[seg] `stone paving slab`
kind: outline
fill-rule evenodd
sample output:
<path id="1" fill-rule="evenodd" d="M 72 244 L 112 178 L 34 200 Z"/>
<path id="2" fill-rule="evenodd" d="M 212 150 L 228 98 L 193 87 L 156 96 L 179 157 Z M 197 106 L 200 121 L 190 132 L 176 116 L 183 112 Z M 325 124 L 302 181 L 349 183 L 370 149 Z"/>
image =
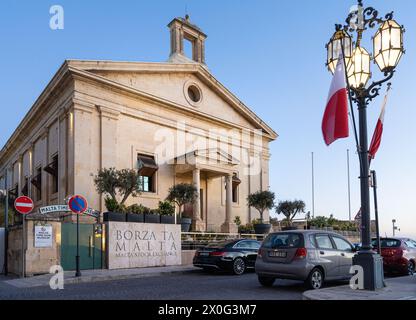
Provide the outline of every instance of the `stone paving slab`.
<path id="1" fill-rule="evenodd" d="M 385 280 L 387 287 L 376 291 L 358 290 L 352 290 L 348 285 L 328 288 L 324 288 L 319 290 L 311 290 L 303 292 L 303 300 L 416 300 L 416 276 L 406 276 L 408 277 L 392 278 Z"/>
<path id="2" fill-rule="evenodd" d="M 72 284 L 93 282 L 117 280 L 141 278 L 173 274 L 193 272 L 201 269 L 189 265 L 187 266 L 175 266 L 161 267 L 143 268 L 129 269 L 109 270 L 105 269 L 101 270 L 85 270 L 81 271 L 82 275 L 81 277 L 75 277 L 75 271 L 66 271 L 64 274 L 64 278 L 65 284 Z M 47 274 L 36 276 L 2 281 L 2 282 L 17 288 L 28 288 L 49 286 L 49 282 L 53 274 Z"/>

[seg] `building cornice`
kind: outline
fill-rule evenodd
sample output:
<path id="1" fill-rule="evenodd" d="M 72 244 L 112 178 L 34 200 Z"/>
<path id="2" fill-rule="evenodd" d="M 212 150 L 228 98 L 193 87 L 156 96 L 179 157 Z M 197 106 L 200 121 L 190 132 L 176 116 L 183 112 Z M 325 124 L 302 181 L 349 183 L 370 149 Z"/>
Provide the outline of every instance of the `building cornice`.
<path id="1" fill-rule="evenodd" d="M 53 98 L 56 90 L 60 86 L 64 87 L 65 81 L 69 74 L 69 69 L 66 61 L 59 69 L 30 109 L 18 126 L 12 135 L 5 144 L 0 152 L 0 165 L 4 157 L 14 145 L 21 143 L 26 136 L 25 131 L 27 131 L 36 115 L 41 107 L 50 103 L 51 103 L 50 99 Z"/>

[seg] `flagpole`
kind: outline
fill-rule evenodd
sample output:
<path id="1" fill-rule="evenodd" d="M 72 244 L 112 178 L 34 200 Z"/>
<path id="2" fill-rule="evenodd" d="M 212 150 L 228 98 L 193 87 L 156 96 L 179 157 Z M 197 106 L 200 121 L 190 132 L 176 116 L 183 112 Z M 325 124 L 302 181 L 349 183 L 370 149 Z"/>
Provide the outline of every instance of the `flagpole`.
<path id="1" fill-rule="evenodd" d="M 386 106 L 388 95 L 391 89 L 391 84 L 390 81 L 387 85 L 387 88 L 383 103 L 382 110 L 383 113 L 383 108 L 387 107 Z M 371 167 L 371 163 L 375 154 L 373 155 L 370 154 L 369 157 L 369 168 Z M 373 146 L 373 142 L 374 136 L 376 132 L 376 130 L 373 134 L 372 140 L 371 143 L 369 150 L 371 151 Z M 377 126 L 376 129 L 377 131 Z"/>
<path id="2" fill-rule="evenodd" d="M 376 171 L 374 170 L 371 171 L 372 179 L 372 183 L 374 198 L 374 208 L 375 212 L 376 228 L 377 245 L 378 249 L 377 250 L 380 255 L 381 253 L 381 245 L 379 227 L 379 220 L 378 209 L 377 190 L 377 186 Z"/>
<path id="3" fill-rule="evenodd" d="M 312 217 L 315 218 L 315 198 L 314 181 L 314 152 L 312 152 Z"/>
<path id="4" fill-rule="evenodd" d="M 349 217 L 349 221 L 351 221 L 351 200 L 350 183 L 350 168 L 349 153 L 349 149 L 347 149 L 347 165 L 348 183 L 348 199 Z"/>
<path id="5" fill-rule="evenodd" d="M 343 58 L 345 77 L 347 85 L 347 91 L 350 108 L 350 113 L 352 120 L 354 131 L 354 136 L 355 136 L 357 152 L 360 159 L 360 167 L 361 165 L 361 160 L 360 147 L 356 125 L 354 110 L 351 97 L 349 80 L 348 78 L 347 67 L 345 59 L 344 44 L 344 39 L 342 39 L 341 42 L 342 60 Z"/>

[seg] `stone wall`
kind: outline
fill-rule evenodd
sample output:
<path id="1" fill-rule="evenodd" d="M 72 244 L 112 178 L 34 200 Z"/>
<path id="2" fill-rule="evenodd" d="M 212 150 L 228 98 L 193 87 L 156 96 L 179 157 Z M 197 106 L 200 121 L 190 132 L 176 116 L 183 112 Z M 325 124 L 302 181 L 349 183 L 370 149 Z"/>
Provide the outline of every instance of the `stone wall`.
<path id="1" fill-rule="evenodd" d="M 49 273 L 49 270 L 51 266 L 60 264 L 61 227 L 61 223 L 58 221 L 46 221 L 26 220 L 26 262 L 25 271 L 27 276 Z M 22 226 L 12 226 L 9 232 L 8 263 L 8 271 L 13 274 L 21 275 L 22 271 Z M 47 224 L 52 226 L 53 234 L 52 248 L 35 248 L 34 237 L 35 224 Z"/>
<path id="2" fill-rule="evenodd" d="M 21 257 L 22 257 L 21 253 L 22 243 L 22 226 L 13 226 L 9 229 L 8 236 L 8 272 L 19 276 L 22 272 L 22 266 L 21 261 L 22 263 Z"/>
<path id="3" fill-rule="evenodd" d="M 182 253 L 182 259 L 181 264 L 185 266 L 192 265 L 193 263 L 193 259 L 195 255 L 196 250 L 183 250 Z"/>
<path id="4" fill-rule="evenodd" d="M 5 234 L 5 230 L 4 228 L 0 228 L 0 274 L 4 272 L 4 251 L 5 249 L 4 244 L 5 246 L 4 238 Z"/>

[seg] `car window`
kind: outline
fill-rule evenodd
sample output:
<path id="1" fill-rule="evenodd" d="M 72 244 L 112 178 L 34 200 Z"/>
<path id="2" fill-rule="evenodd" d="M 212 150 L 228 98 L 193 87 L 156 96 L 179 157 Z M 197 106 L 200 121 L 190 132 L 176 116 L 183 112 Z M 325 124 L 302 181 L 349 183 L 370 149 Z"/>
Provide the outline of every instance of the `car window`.
<path id="1" fill-rule="evenodd" d="M 396 239 L 385 238 L 380 240 L 382 249 L 383 248 L 397 248 L 401 246 L 401 241 L 397 239 Z M 378 244 L 377 243 L 377 239 L 373 239 L 372 242 L 372 246 L 375 248 L 377 248 Z"/>
<path id="2" fill-rule="evenodd" d="M 351 251 L 352 249 L 351 245 L 348 242 L 341 238 L 333 236 L 334 237 L 332 237 L 338 250 L 347 251 Z"/>
<path id="3" fill-rule="evenodd" d="M 248 246 L 252 249 L 256 249 L 256 250 L 260 248 L 261 245 L 260 242 L 254 241 L 249 241 L 249 245 L 251 246 Z"/>
<path id="4" fill-rule="evenodd" d="M 264 248 L 274 249 L 277 248 L 298 248 L 302 246 L 303 244 L 303 239 L 302 235 L 295 233 L 277 233 L 275 234 L 271 234 L 264 240 L 263 245 Z"/>
<path id="5" fill-rule="evenodd" d="M 415 243 L 414 245 L 413 241 L 409 240 L 406 240 L 405 243 L 406 246 L 410 248 L 416 248 Z"/>
<path id="6" fill-rule="evenodd" d="M 234 248 L 251 248 L 251 242 L 249 241 L 242 241 L 238 242 L 238 243 L 234 245 Z"/>
<path id="7" fill-rule="evenodd" d="M 329 236 L 327 235 L 317 235 L 315 236 L 316 242 L 319 248 L 324 249 L 334 249 L 334 248 Z"/>
<path id="8" fill-rule="evenodd" d="M 313 248 L 317 248 L 316 247 L 315 239 L 313 235 L 310 235 L 309 238 L 311 245 Z"/>

